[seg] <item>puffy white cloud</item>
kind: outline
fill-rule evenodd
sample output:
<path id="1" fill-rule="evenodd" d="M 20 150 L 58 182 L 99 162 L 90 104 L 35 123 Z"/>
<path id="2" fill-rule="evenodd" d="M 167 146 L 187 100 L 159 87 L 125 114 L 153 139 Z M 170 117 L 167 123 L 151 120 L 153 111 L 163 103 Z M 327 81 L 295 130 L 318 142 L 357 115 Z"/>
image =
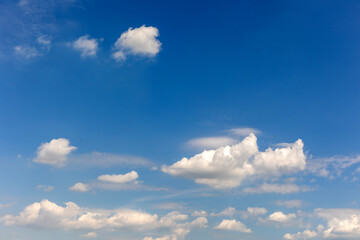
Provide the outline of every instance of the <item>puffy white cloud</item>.
<path id="1" fill-rule="evenodd" d="M 97 39 L 92 38 L 91 39 L 89 35 L 85 35 L 80 37 L 71 44 L 72 47 L 76 50 L 80 52 L 81 52 L 81 57 L 91 57 L 96 56 L 98 50 L 98 46 L 99 44 Z"/>
<path id="2" fill-rule="evenodd" d="M 80 182 L 73 185 L 73 186 L 69 188 L 71 191 L 78 192 L 86 192 L 90 190 L 92 188 L 87 184 L 85 184 Z"/>
<path id="3" fill-rule="evenodd" d="M 301 200 L 292 200 L 282 201 L 278 200 L 277 202 L 276 200 L 276 205 L 281 206 L 285 206 L 287 208 L 299 208 L 303 205 L 303 201 Z"/>
<path id="4" fill-rule="evenodd" d="M 184 158 L 177 162 L 169 166 L 162 166 L 162 171 L 171 175 L 194 179 L 196 183 L 205 184 L 218 189 L 222 189 L 231 188 L 239 186 L 244 179 L 250 177 L 265 178 L 271 176 L 279 176 L 296 172 L 305 169 L 306 160 L 303 150 L 303 143 L 300 139 L 294 143 L 293 147 L 279 148 L 274 150 L 269 148 L 264 152 L 259 152 L 257 144 L 257 137 L 252 133 L 238 144 L 231 146 L 221 147 L 215 150 L 207 150 L 190 158 Z"/>
<path id="5" fill-rule="evenodd" d="M 98 237 L 97 233 L 95 232 L 89 232 L 86 234 L 81 235 L 82 238 L 94 238 Z"/>
<path id="6" fill-rule="evenodd" d="M 265 183 L 261 185 L 253 188 L 247 188 L 243 189 L 243 192 L 248 193 L 254 194 L 265 193 L 276 193 L 285 194 L 294 193 L 298 192 L 302 190 L 298 185 L 289 183 L 283 184 L 271 184 Z"/>
<path id="7" fill-rule="evenodd" d="M 260 134 L 261 132 L 260 130 L 253 128 L 233 128 L 227 131 L 235 135 L 242 137 L 248 136 L 251 133 L 256 134 Z"/>
<path id="8" fill-rule="evenodd" d="M 241 213 L 242 218 L 256 217 L 259 216 L 264 215 L 269 211 L 265 208 L 255 207 L 248 207 L 247 210 Z"/>
<path id="9" fill-rule="evenodd" d="M 46 192 L 49 192 L 53 190 L 55 188 L 52 186 L 43 185 L 39 185 L 38 184 L 37 189 L 40 189 Z"/>
<path id="10" fill-rule="evenodd" d="M 288 240 L 304 240 L 314 238 L 318 236 L 318 233 L 314 231 L 311 231 L 307 229 L 308 230 L 302 231 L 304 232 L 299 232 L 295 234 L 292 234 L 288 233 L 283 236 L 283 239 Z"/>
<path id="11" fill-rule="evenodd" d="M 234 219 L 230 220 L 226 219 L 224 219 L 220 224 L 215 227 L 215 229 L 228 230 L 237 231 L 247 233 L 252 233 L 252 230 L 248 228 L 242 223 L 241 222 Z"/>
<path id="12" fill-rule="evenodd" d="M 37 152 L 37 156 L 33 161 L 37 163 L 44 164 L 54 165 L 58 167 L 61 167 L 65 165 L 67 158 L 68 155 L 77 148 L 73 146 L 70 146 L 70 142 L 68 139 L 62 138 L 58 138 L 60 139 L 53 139 L 49 142 L 48 143 L 44 143 L 38 147 Z"/>
<path id="13" fill-rule="evenodd" d="M 121 174 L 115 175 L 117 174 L 111 175 L 102 175 L 98 177 L 98 180 L 107 182 L 116 183 L 126 183 L 134 181 L 139 177 L 138 173 L 134 171 L 132 171 L 130 172 L 125 174 Z"/>
<path id="14" fill-rule="evenodd" d="M 133 55 L 141 55 L 151 57 L 155 56 L 160 51 L 161 43 L 157 38 L 159 36 L 159 32 L 157 28 L 151 26 L 147 27 L 144 25 L 138 28 L 129 28 L 128 31 L 122 33 L 115 43 L 115 51 L 112 55 L 114 59 L 118 61 L 122 61 L 126 59 L 126 55 L 132 54 Z"/>
<path id="15" fill-rule="evenodd" d="M 229 137 L 221 136 L 223 137 L 214 137 L 196 138 L 191 140 L 186 143 L 189 146 L 194 147 L 200 149 L 209 149 L 218 148 L 218 147 L 231 145 L 237 142 L 238 141 L 234 139 Z"/>
<path id="16" fill-rule="evenodd" d="M 277 212 L 275 212 L 270 215 L 269 214 L 268 220 L 275 222 L 277 222 L 286 223 L 292 221 L 295 217 L 296 219 L 296 214 L 292 213 L 288 214 L 285 214 L 279 211 Z"/>

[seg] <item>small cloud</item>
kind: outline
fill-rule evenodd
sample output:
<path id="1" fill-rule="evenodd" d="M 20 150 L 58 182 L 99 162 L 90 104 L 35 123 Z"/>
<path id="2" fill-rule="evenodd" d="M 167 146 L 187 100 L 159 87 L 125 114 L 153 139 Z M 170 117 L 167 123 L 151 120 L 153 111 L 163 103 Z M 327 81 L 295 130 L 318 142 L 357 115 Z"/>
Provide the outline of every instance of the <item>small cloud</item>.
<path id="1" fill-rule="evenodd" d="M 280 211 L 276 212 L 275 212 L 270 215 L 269 214 L 268 220 L 271 221 L 275 222 L 286 223 L 292 221 L 295 217 L 296 219 L 296 214 L 292 213 L 288 214 L 285 214 Z"/>
<path id="2" fill-rule="evenodd" d="M 206 217 L 208 215 L 206 211 L 202 210 L 203 211 L 194 211 L 191 215 L 191 216 L 198 217 Z"/>
<path id="3" fill-rule="evenodd" d="M 53 190 L 54 190 L 54 186 L 40 185 L 39 184 L 36 188 L 40 190 L 43 190 L 45 192 L 49 192 Z"/>
<path id="4" fill-rule="evenodd" d="M 138 28 L 129 28 L 128 31 L 122 33 L 120 37 L 117 40 L 114 45 L 115 51 L 112 56 L 116 61 L 123 61 L 126 59 L 126 55 L 140 55 L 148 57 L 153 57 L 157 55 L 160 50 L 161 42 L 157 38 L 159 35 L 159 30 L 155 27 L 149 26 L 148 28 L 144 25 Z"/>
<path id="5" fill-rule="evenodd" d="M 32 161 L 34 162 L 42 164 L 46 164 L 53 165 L 59 167 L 60 167 L 64 166 L 67 160 L 67 156 L 73 151 L 77 149 L 76 147 L 72 146 L 70 146 L 70 142 L 68 139 L 62 138 L 58 138 L 60 139 L 52 139 L 50 142 L 41 144 L 38 148 L 37 151 L 37 157 Z"/>
<path id="6" fill-rule="evenodd" d="M 226 216 L 231 217 L 239 212 L 233 207 L 229 207 L 225 209 L 220 212 L 216 213 L 211 213 L 211 216 Z"/>
<path id="7" fill-rule="evenodd" d="M 47 36 L 43 35 L 39 37 L 38 37 L 36 41 L 37 41 L 37 43 L 47 49 L 50 49 L 51 43 L 51 41 Z"/>
<path id="8" fill-rule="evenodd" d="M 256 207 L 248 207 L 246 211 L 241 213 L 242 218 L 251 218 L 256 217 L 261 215 L 265 215 L 268 211 L 266 208 Z"/>
<path id="9" fill-rule="evenodd" d="M 186 144 L 191 147 L 192 147 L 203 150 L 204 149 L 212 149 L 217 148 L 223 146 L 227 146 L 235 144 L 238 141 L 234 139 L 229 137 L 223 136 L 219 136 L 221 137 L 211 137 L 197 138 L 189 140 Z"/>
<path id="10" fill-rule="evenodd" d="M 88 184 L 85 184 L 80 182 L 78 183 L 77 183 L 68 189 L 71 191 L 76 192 L 86 192 L 90 190 L 91 189 Z"/>
<path id="11" fill-rule="evenodd" d="M 224 230 L 237 231 L 245 233 L 252 233 L 252 230 L 249 228 L 248 228 L 242 223 L 241 222 L 234 219 L 231 220 L 225 219 L 218 225 L 214 228 L 217 229 Z"/>
<path id="12" fill-rule="evenodd" d="M 81 235 L 82 238 L 94 238 L 98 237 L 97 233 L 95 232 L 89 232 L 86 234 Z"/>
<path id="13" fill-rule="evenodd" d="M 25 45 L 19 45 L 14 47 L 15 52 L 17 55 L 28 59 L 34 57 L 41 55 L 39 51 L 34 47 L 29 46 Z"/>
<path id="14" fill-rule="evenodd" d="M 89 35 L 85 35 L 83 36 L 82 36 L 78 39 L 74 41 L 71 45 L 74 49 L 80 52 L 81 52 L 81 57 L 92 57 L 96 56 L 98 49 L 98 40 L 94 38 L 90 38 L 90 36 Z"/>
<path id="15" fill-rule="evenodd" d="M 139 176 L 137 172 L 133 171 L 130 172 L 125 174 L 111 175 L 102 175 L 98 177 L 98 180 L 106 182 L 117 183 L 126 183 L 135 181 Z"/>

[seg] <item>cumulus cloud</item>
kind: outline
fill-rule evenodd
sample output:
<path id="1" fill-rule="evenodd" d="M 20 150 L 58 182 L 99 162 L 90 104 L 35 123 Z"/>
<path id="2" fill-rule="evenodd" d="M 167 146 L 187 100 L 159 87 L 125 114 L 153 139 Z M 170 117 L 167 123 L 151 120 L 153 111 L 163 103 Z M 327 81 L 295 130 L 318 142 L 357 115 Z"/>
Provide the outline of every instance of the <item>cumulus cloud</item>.
<path id="1" fill-rule="evenodd" d="M 130 172 L 125 174 L 121 174 L 115 175 L 117 174 L 111 175 L 102 175 L 98 177 L 98 180 L 106 182 L 117 183 L 126 183 L 135 181 L 139 176 L 137 172 L 133 171 Z"/>
<path id="2" fill-rule="evenodd" d="M 223 137 L 213 137 L 197 138 L 189 140 L 186 144 L 191 147 L 193 147 L 199 149 L 208 149 L 219 148 L 217 147 L 232 145 L 238 141 L 234 139 L 229 137 L 221 136 Z"/>
<path id="3" fill-rule="evenodd" d="M 252 231 L 251 229 L 246 227 L 243 223 L 234 219 L 230 220 L 226 219 L 224 219 L 220 224 L 215 227 L 215 229 L 227 230 L 236 231 L 247 233 L 252 233 Z"/>
<path id="4" fill-rule="evenodd" d="M 37 156 L 33 161 L 37 163 L 44 164 L 54 165 L 55 166 L 60 167 L 64 166 L 67 160 L 67 156 L 73 151 L 78 148 L 71 146 L 70 147 L 70 142 L 68 139 L 62 138 L 58 138 L 60 139 L 54 139 L 47 143 L 44 143 L 39 146 L 37 150 Z"/>
<path id="5" fill-rule="evenodd" d="M 208 215 L 206 211 L 202 210 L 203 211 L 194 211 L 191 215 L 191 216 L 200 217 L 206 217 Z"/>
<path id="6" fill-rule="evenodd" d="M 149 57 L 153 57 L 157 55 L 160 50 L 161 42 L 156 38 L 159 36 L 159 32 L 157 28 L 151 26 L 147 27 L 144 25 L 138 28 L 129 28 L 128 31 L 122 33 L 120 37 L 117 40 L 114 45 L 115 51 L 112 55 L 114 59 L 118 61 L 122 61 L 126 59 L 126 55 L 140 55 Z"/>
<path id="7" fill-rule="evenodd" d="M 247 210 L 242 212 L 241 214 L 242 218 L 248 218 L 255 217 L 263 215 L 264 215 L 269 211 L 265 208 L 257 207 L 248 207 Z"/>
<path id="8" fill-rule="evenodd" d="M 70 191 L 79 192 L 86 192 L 90 190 L 91 190 L 91 188 L 88 184 L 84 184 L 84 183 L 79 182 L 73 185 L 73 186 L 69 188 Z"/>
<path id="9" fill-rule="evenodd" d="M 227 216 L 231 217 L 239 212 L 233 207 L 228 207 L 223 210 L 217 213 L 211 213 L 211 216 Z"/>
<path id="10" fill-rule="evenodd" d="M 307 229 L 308 230 L 302 231 L 304 232 L 299 232 L 295 234 L 292 234 L 288 233 L 283 236 L 283 239 L 288 240 L 304 240 L 314 238 L 318 236 L 318 233 L 314 231 L 311 231 Z"/>
<path id="11" fill-rule="evenodd" d="M 288 214 L 285 214 L 279 211 L 277 212 L 275 212 L 270 215 L 269 214 L 268 220 L 271 221 L 275 222 L 286 223 L 292 221 L 295 217 L 296 219 L 296 214 L 292 213 Z"/>
<path id="12" fill-rule="evenodd" d="M 65 203 L 64 206 L 60 206 L 48 200 L 43 200 L 40 202 L 36 202 L 27 206 L 18 216 L 8 215 L 0 218 L 0 222 L 6 225 L 12 225 L 46 229 L 58 229 L 67 231 L 80 230 L 95 231 L 99 230 L 112 231 L 128 230 L 129 231 L 144 231 L 160 229 L 167 229 L 180 238 L 171 238 L 174 239 L 184 239 L 180 237 L 185 235 L 193 228 L 199 228 L 206 227 L 207 219 L 202 216 L 191 221 L 188 221 L 189 216 L 178 212 L 171 212 L 160 218 L 157 214 L 150 214 L 140 210 L 124 209 L 115 209 L 111 210 L 83 208 L 72 202 Z M 96 235 L 88 233 L 87 237 Z"/>
<path id="13" fill-rule="evenodd" d="M 303 190 L 304 191 L 308 190 L 307 189 L 307 188 L 302 189 L 302 188 L 295 184 L 288 183 L 284 184 L 271 184 L 265 183 L 261 185 L 253 188 L 247 188 L 243 189 L 243 192 L 252 194 L 269 193 L 276 193 L 283 194 L 296 193 Z"/>
<path id="14" fill-rule="evenodd" d="M 252 133 L 238 144 L 231 146 L 221 147 L 215 150 L 207 150 L 190 158 L 184 158 L 177 162 L 169 166 L 162 166 L 162 171 L 171 175 L 194 179 L 196 183 L 203 184 L 219 189 L 224 189 L 233 188 L 239 186 L 245 178 L 253 177 L 256 178 L 265 178 L 273 176 L 279 176 L 294 173 L 305 169 L 306 157 L 303 151 L 303 143 L 300 139 L 296 141 L 292 147 L 281 148 L 273 149 L 269 148 L 264 152 L 259 152 L 257 144 L 257 137 Z"/>
<path id="15" fill-rule="evenodd" d="M 80 37 L 71 44 L 71 45 L 73 48 L 81 53 L 81 57 L 91 57 L 96 56 L 98 49 L 98 44 L 99 46 L 98 40 L 94 38 L 90 38 L 90 36 L 89 35 L 85 35 Z"/>

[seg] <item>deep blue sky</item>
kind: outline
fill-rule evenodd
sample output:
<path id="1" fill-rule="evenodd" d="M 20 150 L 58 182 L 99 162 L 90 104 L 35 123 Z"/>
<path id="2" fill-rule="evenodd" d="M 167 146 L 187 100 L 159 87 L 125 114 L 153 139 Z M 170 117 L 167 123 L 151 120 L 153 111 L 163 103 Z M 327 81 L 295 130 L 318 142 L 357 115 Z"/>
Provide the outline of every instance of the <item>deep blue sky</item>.
<path id="1" fill-rule="evenodd" d="M 32 162 L 40 145 L 53 139 L 65 138 L 78 148 L 74 153 L 80 155 L 96 151 L 115 154 L 131 154 L 151 160 L 154 166 L 169 165 L 185 157 L 190 157 L 202 151 L 190 147 L 185 143 L 195 138 L 229 135 L 228 129 L 250 127 L 259 129 L 258 144 L 261 151 L 274 144 L 302 139 L 308 161 L 336 156 L 354 158 L 359 153 L 360 139 L 360 44 L 360 1 L 288 1 L 108 1 L 82 0 L 67 4 L 29 0 L 25 5 L 36 13 L 28 14 L 18 2 L 2 0 L 0 4 L 0 110 L 0 203 L 11 203 L 13 210 L 0 209 L 0 216 L 10 212 L 15 215 L 28 205 L 46 198 L 60 205 L 64 202 L 73 201 L 84 207 L 117 208 L 129 205 L 149 211 L 146 206 L 132 202 L 143 194 L 136 191 L 105 192 L 103 196 L 93 194 L 93 199 L 67 189 L 76 182 L 88 182 L 102 174 L 122 174 L 134 168 L 127 166 L 108 170 L 92 168 L 86 171 L 39 165 Z M 115 41 L 130 28 L 138 28 L 144 25 L 158 28 L 161 47 L 156 56 L 129 55 L 126 61 L 120 63 L 111 58 Z M 306 199 L 310 211 L 318 207 L 326 193 L 343 193 L 342 198 L 333 201 L 334 205 L 324 203 L 324 208 L 339 207 L 337 201 L 353 202 L 357 197 L 343 192 L 350 185 L 359 187 L 358 183 L 350 182 L 356 168 L 356 160 L 347 177 L 337 175 L 338 181 L 320 177 L 314 191 L 302 193 L 290 198 Z M 205 186 L 141 167 L 137 171 L 146 185 L 179 189 L 199 189 Z M 86 34 L 98 40 L 99 47 L 95 57 L 83 57 L 70 46 L 73 41 Z M 14 52 L 14 46 L 36 46 L 36 39 L 39 35 L 51 39 L 51 48 L 34 57 L 21 57 Z M 254 202 L 261 207 L 283 196 L 276 195 L 252 195 L 240 198 L 244 207 Z M 210 198 L 204 208 L 218 212 L 225 208 L 218 198 Z M 241 187 L 228 192 L 230 206 L 234 205 Z M 277 239 L 289 231 L 265 226 Z M 52 192 L 44 193 L 36 189 L 37 184 L 56 186 Z M 186 199 L 187 204 L 199 208 L 198 198 Z M 317 177 L 306 173 L 297 178 L 310 180 Z M 112 199 L 123 195 L 127 195 L 117 205 Z M 188 238 L 201 240 L 194 232 Z M 326 189 L 331 180 L 336 188 Z M 264 239 L 256 235 L 245 239 Z M 154 195 L 167 195 L 162 192 L 154 192 Z M 212 239 L 223 239 L 217 235 Z M 206 230 L 204 234 L 212 234 Z"/>

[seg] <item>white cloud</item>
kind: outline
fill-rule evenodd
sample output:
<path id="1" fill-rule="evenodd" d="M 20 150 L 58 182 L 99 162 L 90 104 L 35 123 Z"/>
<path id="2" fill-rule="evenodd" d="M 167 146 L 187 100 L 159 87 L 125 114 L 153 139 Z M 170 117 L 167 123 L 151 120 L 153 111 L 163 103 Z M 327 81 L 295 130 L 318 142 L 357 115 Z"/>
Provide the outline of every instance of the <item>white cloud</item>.
<path id="1" fill-rule="evenodd" d="M 218 213 L 211 213 L 211 216 L 227 216 L 231 217 L 239 212 L 233 207 L 227 207 L 227 208 Z"/>
<path id="2" fill-rule="evenodd" d="M 249 207 L 248 206 L 247 211 L 241 213 L 242 218 L 256 217 L 261 215 L 265 215 L 268 211 L 266 208 L 254 207 Z"/>
<path id="3" fill-rule="evenodd" d="M 302 190 L 298 185 L 294 184 L 287 183 L 285 184 L 271 184 L 265 183 L 261 185 L 254 188 L 247 188 L 243 189 L 243 192 L 252 194 L 269 193 L 274 193 L 285 194 L 294 193 L 298 192 Z"/>
<path id="4" fill-rule="evenodd" d="M 22 226 L 45 229 L 58 229 L 66 231 L 75 231 L 84 230 L 93 232 L 96 231 L 130 231 L 137 232 L 165 230 L 172 232 L 162 239 L 179 240 L 183 240 L 192 228 L 206 228 L 208 220 L 204 217 L 198 217 L 189 222 L 189 216 L 178 212 L 171 212 L 161 217 L 156 214 L 150 214 L 140 210 L 124 209 L 112 209 L 108 210 L 102 209 L 93 209 L 83 208 L 72 202 L 65 203 L 64 206 L 60 206 L 48 200 L 39 201 L 27 206 L 18 216 L 8 215 L 0 218 L 0 222 L 8 226 L 11 225 Z M 87 233 L 81 237 L 96 237 L 95 233 Z M 148 236 L 146 239 L 153 239 Z"/>
<path id="5" fill-rule="evenodd" d="M 115 60 L 120 61 L 125 60 L 126 56 L 130 54 L 135 55 L 141 55 L 151 57 L 155 56 L 160 51 L 161 43 L 157 38 L 159 36 L 159 32 L 157 28 L 151 26 L 147 27 L 144 25 L 138 28 L 129 28 L 128 31 L 122 33 L 115 43 L 115 51 L 112 56 Z"/>
<path id="6" fill-rule="evenodd" d="M 276 205 L 281 206 L 285 206 L 287 208 L 299 208 L 303 205 L 303 201 L 299 200 L 292 200 L 282 201 L 278 200 L 277 202 L 276 200 Z"/>
<path id="7" fill-rule="evenodd" d="M 220 224 L 215 227 L 215 229 L 228 230 L 237 231 L 247 233 L 252 233 L 252 230 L 248 228 L 242 223 L 241 222 L 234 219 L 230 220 L 224 219 Z"/>
<path id="8" fill-rule="evenodd" d="M 51 46 L 51 41 L 47 36 L 43 35 L 39 36 L 36 40 L 37 42 L 41 47 L 46 49 L 49 50 Z"/>
<path id="9" fill-rule="evenodd" d="M 261 132 L 260 130 L 253 128 L 233 128 L 227 131 L 237 136 L 243 137 L 247 136 L 251 133 L 256 134 L 254 135 L 262 133 Z"/>
<path id="10" fill-rule="evenodd" d="M 277 212 L 275 212 L 270 215 L 269 214 L 268 220 L 271 221 L 275 222 L 286 223 L 292 221 L 295 217 L 296 219 L 296 214 L 292 213 L 288 214 L 285 214 L 279 211 Z"/>
<path id="11" fill-rule="evenodd" d="M 251 134 L 241 142 L 232 146 L 221 147 L 215 150 L 207 150 L 190 158 L 184 158 L 170 166 L 162 166 L 162 171 L 171 175 L 194 179 L 196 183 L 205 184 L 218 189 L 225 189 L 239 186 L 244 179 L 249 177 L 264 178 L 271 176 L 280 176 L 284 174 L 289 174 L 304 170 L 306 162 L 306 157 L 303 151 L 303 143 L 300 139 L 294 143 L 293 147 L 279 148 L 274 150 L 269 148 L 264 152 L 259 152 L 257 144 L 257 137 L 253 134 Z"/>
<path id="12" fill-rule="evenodd" d="M 25 45 L 19 45 L 14 47 L 15 53 L 20 56 L 26 58 L 30 58 L 35 57 L 41 55 L 37 48 Z"/>
<path id="13" fill-rule="evenodd" d="M 94 238 L 98 237 L 97 233 L 95 232 L 89 232 L 86 234 L 81 235 L 82 238 Z"/>
<path id="14" fill-rule="evenodd" d="M 314 238 L 318 236 L 318 233 L 314 231 L 311 231 L 307 229 L 308 230 L 302 231 L 304 232 L 299 232 L 295 234 L 292 234 L 288 233 L 283 236 L 283 239 L 288 240 L 304 240 Z"/>
<path id="15" fill-rule="evenodd" d="M 58 167 L 61 167 L 65 165 L 67 158 L 68 155 L 77 148 L 73 146 L 70 146 L 70 142 L 68 139 L 62 138 L 58 138 L 60 139 L 54 139 L 52 140 L 48 143 L 44 143 L 38 147 L 37 152 L 37 156 L 33 161 L 37 163 L 44 164 L 54 165 Z"/>
<path id="16" fill-rule="evenodd" d="M 40 189 L 46 192 L 49 192 L 53 190 L 54 188 L 54 186 L 40 185 L 39 186 L 38 184 L 37 189 Z"/>
<path id="17" fill-rule="evenodd" d="M 68 189 L 75 192 L 86 192 L 92 189 L 91 188 L 88 184 L 85 184 L 80 182 L 73 185 L 73 186 Z"/>
<path id="18" fill-rule="evenodd" d="M 228 137 L 221 136 L 223 137 L 214 137 L 196 138 L 191 140 L 186 143 L 189 146 L 197 148 L 202 150 L 204 149 L 208 149 L 219 148 L 217 147 L 232 145 L 238 141 L 232 138 Z"/>
<path id="19" fill-rule="evenodd" d="M 133 171 L 130 172 L 125 174 L 111 175 L 102 175 L 98 177 L 98 180 L 107 182 L 116 183 L 126 183 L 135 181 L 139 176 L 137 172 Z"/>
<path id="20" fill-rule="evenodd" d="M 90 38 L 89 35 L 85 35 L 83 36 L 82 36 L 71 44 L 74 49 L 80 52 L 82 57 L 91 57 L 96 56 L 98 49 L 98 40 L 93 38 Z"/>
<path id="21" fill-rule="evenodd" d="M 198 217 L 206 217 L 208 215 L 206 211 L 202 210 L 203 211 L 194 211 L 191 215 L 191 216 Z"/>

